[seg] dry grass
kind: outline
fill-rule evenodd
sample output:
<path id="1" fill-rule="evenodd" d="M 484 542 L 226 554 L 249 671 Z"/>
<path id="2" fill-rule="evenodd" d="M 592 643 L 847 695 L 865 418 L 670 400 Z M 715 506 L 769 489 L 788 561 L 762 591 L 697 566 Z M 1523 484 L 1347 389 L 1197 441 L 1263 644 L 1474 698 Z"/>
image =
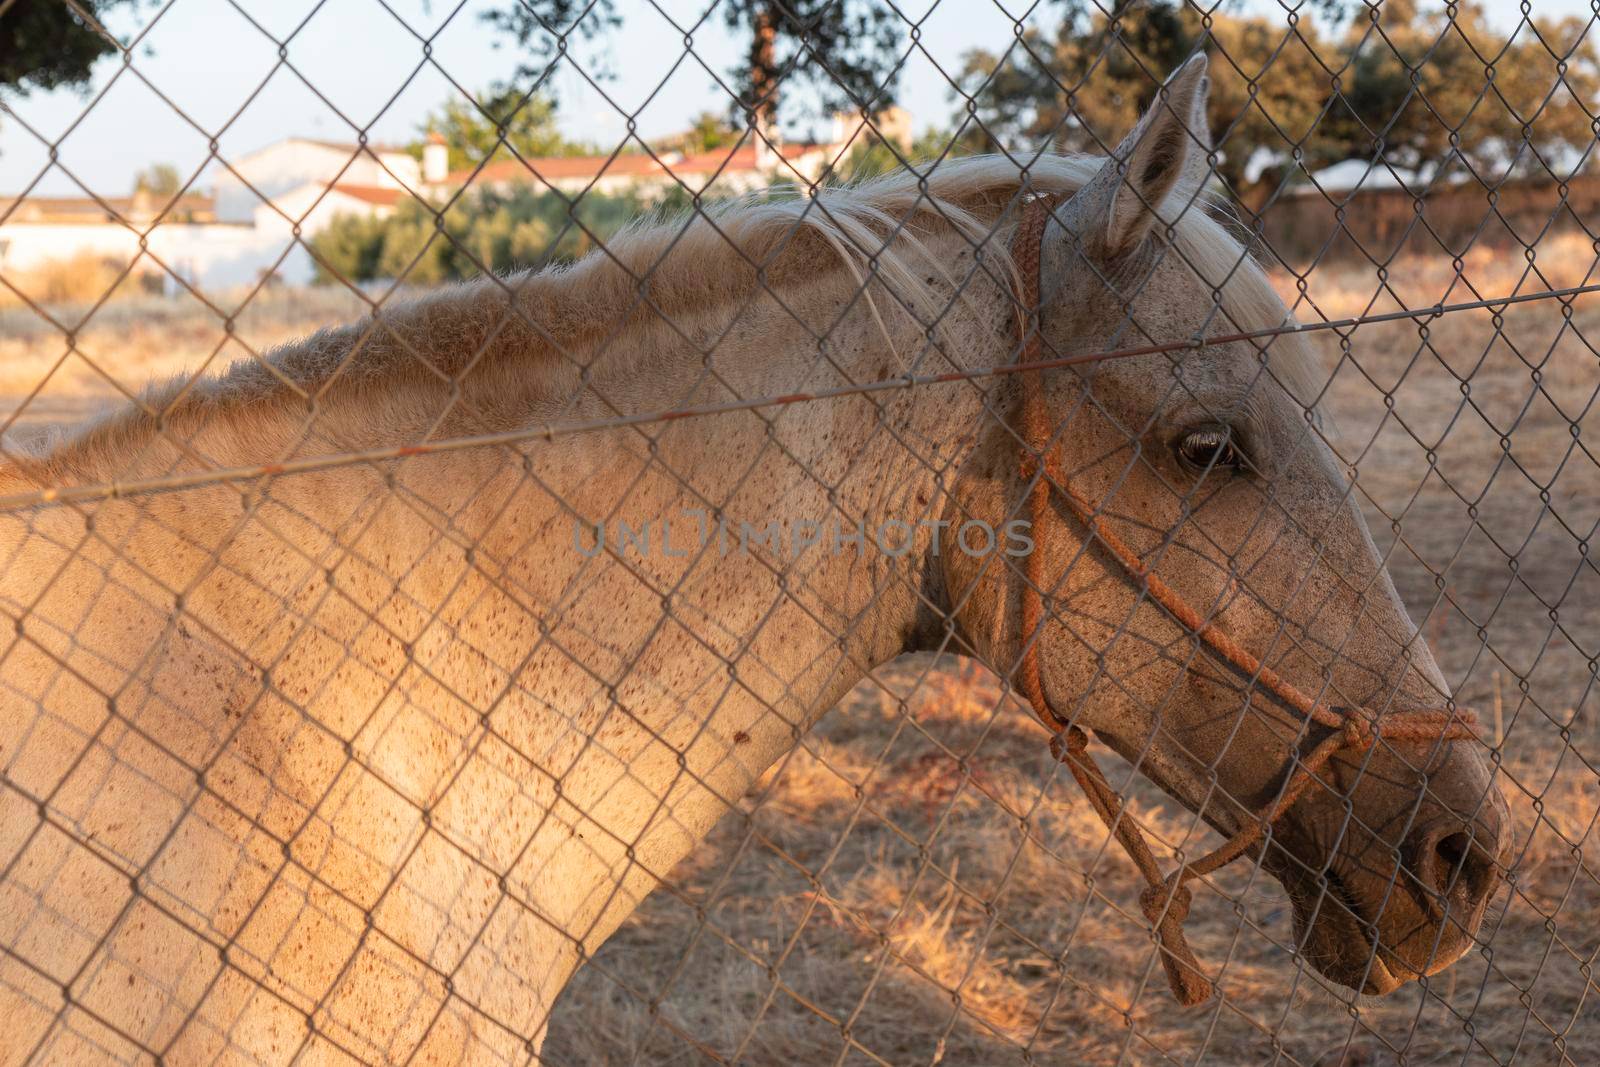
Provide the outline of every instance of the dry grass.
<path id="1" fill-rule="evenodd" d="M 1063 773 L 1051 764 L 1029 712 L 1001 698 L 995 678 L 971 664 L 918 658 L 883 671 L 884 690 L 864 687 L 749 799 L 746 816 L 730 818 L 604 949 L 563 997 L 546 1052 L 550 1064 L 709 1062 L 685 1037 L 740 1063 L 1337 1063 L 1348 1043 L 1370 1058 L 1352 1063 L 1563 1062 L 1551 1035 L 1562 1032 L 1570 1063 L 1600 1058 L 1600 1024 L 1585 1011 L 1580 962 L 1595 953 L 1600 887 L 1553 832 L 1580 841 L 1596 810 L 1593 781 L 1570 777 L 1544 792 L 1550 822 L 1529 835 L 1516 891 L 1499 901 L 1490 931 L 1494 962 L 1475 954 L 1430 984 L 1381 1001 L 1330 990 L 1289 952 L 1287 904 L 1274 884 L 1250 883 L 1247 869 L 1228 871 L 1198 896 L 1188 928 L 1192 942 L 1207 967 L 1226 962 L 1219 1001 L 1187 1012 L 1173 1006 L 1134 903 L 1142 884 Z M 1215 843 L 1186 812 L 1143 784 L 1132 790 L 1134 812 L 1157 837 L 1195 849 Z M 1548 774 L 1530 761 L 1518 777 Z M 910 694 L 903 712 L 892 693 Z"/>
<path id="2" fill-rule="evenodd" d="M 28 308 L 30 304 L 54 305 L 69 304 L 85 304 L 128 299 L 147 293 L 152 284 L 160 291 L 160 279 L 127 272 L 127 263 L 87 251 L 62 259 L 47 261 L 27 271 L 8 273 L 0 290 L 0 309 Z"/>
<path id="3" fill-rule="evenodd" d="M 741 1062 L 780 1065 L 824 1063 L 1452 1063 L 1600 1063 L 1600 994 L 1589 970 L 1600 951 L 1600 880 L 1584 852 L 1600 803 L 1592 759 L 1600 737 L 1591 690 L 1600 628 L 1600 581 L 1578 546 L 1600 523 L 1600 467 L 1584 448 L 1597 432 L 1591 405 L 1600 386 L 1600 302 L 1589 298 L 1565 316 L 1553 303 L 1514 307 L 1498 326 L 1487 312 L 1361 328 L 1347 350 L 1323 335 L 1334 374 L 1327 401 L 1397 581 L 1463 699 L 1498 719 L 1521 847 L 1514 884 L 1497 899 L 1478 951 L 1441 977 L 1381 1001 L 1330 990 L 1288 950 L 1288 906 L 1276 884 L 1251 883 L 1247 868 L 1226 871 L 1194 903 L 1189 935 L 1206 966 L 1224 965 L 1218 1001 L 1185 1012 L 1172 1005 L 1135 902 L 1139 880 L 1045 748 L 1041 730 L 973 663 L 918 657 L 898 662 L 861 687 L 725 821 L 582 972 L 559 1004 L 546 1051 L 550 1064 Z M 26 412 L 42 421 L 78 415 L 151 378 L 237 358 L 361 310 L 353 296 L 275 293 L 237 318 L 232 336 L 205 309 L 119 303 L 99 311 L 69 352 L 57 327 L 0 311 L 0 396 L 20 397 L 47 381 Z M 1371 269 L 1319 267 L 1308 295 L 1329 316 L 1391 309 Z M 1195 850 L 1216 840 L 1151 786 L 1133 785 L 1132 810 L 1159 838 Z M 1389 277 L 1408 303 L 1474 299 L 1444 261 L 1397 263 Z M 1483 294 L 1514 291 L 1527 264 L 1491 255 L 1465 264 L 1466 279 Z M 1551 285 L 1583 281 L 1595 259 L 1586 243 L 1559 239 Z"/>
<path id="4" fill-rule="evenodd" d="M 249 359 L 327 325 L 355 318 L 369 310 L 361 297 L 341 287 L 307 289 L 274 288 L 211 294 L 215 309 L 188 295 L 169 297 L 137 296 L 95 304 L 104 287 L 88 303 L 73 298 L 46 306 L 44 316 L 30 306 L 0 304 L 0 418 L 0 432 L 19 431 L 87 415 L 136 397 L 150 382 L 224 368 L 236 360 Z"/>
<path id="5" fill-rule="evenodd" d="M 1596 281 L 1598 244 L 1578 231 L 1556 231 L 1538 240 L 1532 260 L 1518 250 L 1475 246 L 1460 257 L 1459 269 L 1448 254 L 1408 256 L 1389 264 L 1318 266 L 1307 272 L 1303 294 L 1295 277 L 1280 271 L 1272 277 L 1282 297 L 1289 302 L 1302 322 L 1428 307 L 1437 304 L 1467 303 L 1503 295 L 1575 287 Z"/>

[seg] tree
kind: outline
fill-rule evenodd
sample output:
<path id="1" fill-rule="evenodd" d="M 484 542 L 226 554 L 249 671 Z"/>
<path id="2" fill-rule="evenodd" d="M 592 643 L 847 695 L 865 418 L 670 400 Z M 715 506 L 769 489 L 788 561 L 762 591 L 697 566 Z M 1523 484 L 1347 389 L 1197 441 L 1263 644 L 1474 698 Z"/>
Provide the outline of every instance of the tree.
<path id="1" fill-rule="evenodd" d="M 490 160 L 506 146 L 523 157 L 579 154 L 585 147 L 567 140 L 559 130 L 554 102 L 547 96 L 539 93 L 526 94 L 508 87 L 495 87 L 475 102 L 454 98 L 427 118 L 420 128 L 423 134 L 439 133 L 449 149 L 449 164 L 452 170 L 474 166 Z M 420 158 L 425 143 L 424 139 L 412 143 L 407 150 Z"/>
<path id="2" fill-rule="evenodd" d="M 182 179 L 176 167 L 168 163 L 157 163 L 151 165 L 138 173 L 135 178 L 133 188 L 134 194 L 145 193 L 162 200 L 168 200 L 177 195 L 182 185 Z"/>
<path id="3" fill-rule="evenodd" d="M 686 207 L 688 195 L 676 189 L 653 205 L 637 196 L 588 193 L 574 203 L 564 196 L 523 185 L 503 192 L 488 190 L 455 201 L 440 219 L 433 207 L 409 200 L 384 220 L 364 215 L 340 215 L 310 240 L 320 282 L 356 282 L 399 278 L 409 284 L 422 285 L 545 266 L 581 257 L 653 206 L 668 212 Z"/>
<path id="4" fill-rule="evenodd" d="M 1124 0 L 1109 13 L 1069 13 L 1052 40 L 1034 30 L 1007 61 L 981 51 L 968 54 L 963 73 L 964 89 L 978 99 L 977 125 L 966 136 L 984 146 L 1049 143 L 1069 150 L 1106 151 L 1133 125 L 1167 73 L 1198 49 L 1213 53 L 1208 123 L 1217 141 L 1217 172 L 1246 207 L 1254 209 L 1300 166 L 1313 169 L 1352 157 L 1376 157 L 1409 170 L 1435 171 L 1455 154 L 1482 175 L 1537 168 L 1537 160 L 1580 150 L 1594 135 L 1582 104 L 1600 93 L 1595 47 L 1576 21 L 1535 20 L 1536 34 L 1524 32 L 1508 45 L 1488 27 L 1480 4 L 1457 2 L 1453 21 L 1440 11 L 1419 15 L 1413 0 L 1391 0 L 1350 20 L 1341 38 L 1324 34 L 1308 13 L 1296 20 L 1212 14 L 1208 27 L 1195 7 L 1172 0 Z"/>
<path id="5" fill-rule="evenodd" d="M 1414 0 L 1389 0 L 1380 9 L 1348 26 L 1343 52 L 1350 65 L 1349 86 L 1328 118 L 1355 155 L 1382 155 L 1398 165 L 1429 174 L 1457 159 L 1489 184 L 1513 173 L 1536 173 L 1548 166 L 1560 174 L 1563 159 L 1587 149 L 1594 141 L 1593 103 L 1600 94 L 1600 56 L 1585 20 L 1537 18 L 1508 44 L 1487 22 L 1481 3 L 1457 3 L 1453 19 L 1438 10 L 1418 11 Z"/>
<path id="6" fill-rule="evenodd" d="M 1174 0 L 1125 1 L 1111 13 L 1065 19 L 1053 41 L 1032 30 L 1024 37 L 1025 49 L 1007 62 L 979 50 L 968 55 L 962 75 L 966 90 L 979 98 L 976 129 L 968 134 L 990 144 L 1049 143 L 1070 151 L 1109 152 L 1149 105 L 1166 74 L 1205 44 L 1220 53 L 1211 65 L 1207 123 L 1219 139 L 1217 170 L 1236 195 L 1252 207 L 1265 197 L 1296 153 L 1315 159 L 1344 156 L 1312 138 L 1330 77 L 1317 58 L 1326 48 L 1309 16 L 1292 28 L 1279 20 L 1213 15 L 1209 32 L 1193 9 Z"/>
<path id="7" fill-rule="evenodd" d="M 943 159 L 970 153 L 970 147 L 947 131 L 930 129 L 914 139 L 906 150 L 892 147 L 870 132 L 864 132 L 836 169 L 837 178 L 847 182 L 854 182 L 893 171 L 907 164 L 921 170 Z"/>
<path id="8" fill-rule="evenodd" d="M 34 89 L 47 91 L 87 83 L 95 61 L 116 51 L 116 44 L 103 29 L 86 21 L 74 7 L 98 21 L 118 6 L 136 6 L 143 0 L 79 0 L 75 6 L 56 0 L 16 0 L 0 12 L 0 89 L 8 88 L 23 94 Z"/>
<path id="9" fill-rule="evenodd" d="M 697 115 L 686 132 L 663 140 L 656 146 L 661 149 L 681 151 L 686 154 L 705 153 L 728 147 L 736 143 L 743 135 L 715 111 L 704 111 Z"/>
<path id="10" fill-rule="evenodd" d="M 777 125 L 787 83 L 810 85 L 825 110 L 866 108 L 871 113 L 894 102 L 900 17 L 886 0 L 722 0 L 724 25 L 747 41 L 745 64 L 730 72 L 737 96 L 734 104 L 746 119 L 766 129 Z M 620 25 L 614 0 L 518 0 L 506 7 L 488 12 L 484 17 L 544 61 L 568 48 L 572 36 L 596 40 Z M 545 63 L 525 64 L 519 76 L 536 79 L 543 76 Z"/>

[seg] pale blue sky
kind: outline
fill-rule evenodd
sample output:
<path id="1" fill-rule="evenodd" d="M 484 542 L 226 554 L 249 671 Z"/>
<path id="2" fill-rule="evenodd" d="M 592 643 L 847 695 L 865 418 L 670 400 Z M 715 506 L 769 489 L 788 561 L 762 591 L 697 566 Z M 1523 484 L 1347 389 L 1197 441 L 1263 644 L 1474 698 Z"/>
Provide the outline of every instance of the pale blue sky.
<path id="1" fill-rule="evenodd" d="M 501 0 L 226 0 L 173 0 L 112 24 L 129 37 L 146 25 L 129 71 L 115 58 L 98 64 L 91 93 L 60 92 L 8 99 L 16 117 L 0 115 L 0 193 L 81 194 L 81 183 L 100 195 L 124 195 L 136 171 L 153 162 L 172 162 L 187 176 L 205 165 L 212 135 L 223 157 L 236 156 L 291 134 L 352 141 L 361 127 L 380 141 L 408 141 L 423 115 L 456 91 L 446 72 L 464 89 L 477 91 L 513 70 L 516 55 L 493 47 L 495 35 L 477 16 Z M 672 132 L 702 109 L 722 110 L 726 99 L 697 59 L 720 75 L 733 66 L 740 50 L 715 13 L 694 33 L 693 56 L 667 17 L 689 26 L 712 0 L 657 0 L 659 11 L 645 0 L 617 0 L 625 25 L 610 37 L 609 62 L 618 78 L 600 85 L 617 103 L 611 105 L 568 63 L 556 75 L 563 125 L 571 135 L 610 145 L 623 140 L 628 110 L 646 138 Z M 900 6 L 910 15 L 929 12 L 920 29 L 928 55 L 913 54 L 904 71 L 901 97 L 919 127 L 945 124 L 953 110 L 947 81 L 934 62 L 953 74 L 970 48 L 1002 49 L 1013 33 L 1012 18 L 992 0 L 908 0 Z M 1537 14 L 1589 13 L 1587 0 L 1535 0 Z M 1511 0 L 1488 0 L 1488 7 L 1514 22 L 1516 9 Z M 271 34 L 284 38 L 310 19 L 289 42 L 282 66 Z M 420 37 L 431 37 L 435 66 L 425 62 Z M 57 142 L 61 167 L 49 167 L 49 142 Z M 1274 10 L 1273 0 L 1250 0 L 1253 10 Z"/>

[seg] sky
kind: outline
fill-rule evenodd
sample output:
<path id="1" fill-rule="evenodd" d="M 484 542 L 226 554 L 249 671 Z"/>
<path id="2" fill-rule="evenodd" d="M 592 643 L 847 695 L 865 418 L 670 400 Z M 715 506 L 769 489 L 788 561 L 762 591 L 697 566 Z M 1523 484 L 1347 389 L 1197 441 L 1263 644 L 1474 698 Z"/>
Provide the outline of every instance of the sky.
<path id="1" fill-rule="evenodd" d="M 514 71 L 519 57 L 479 17 L 506 0 L 173 0 L 117 17 L 110 25 L 124 40 L 137 42 L 128 65 L 116 56 L 98 63 L 88 92 L 66 90 L 4 99 L 11 113 L 0 112 L 0 195 L 125 195 L 141 168 L 169 162 L 205 189 L 213 137 L 219 154 L 229 159 L 293 134 L 352 143 L 363 129 L 371 141 L 403 143 L 412 139 L 424 116 L 454 94 L 481 91 Z M 594 85 L 584 75 L 592 50 L 560 65 L 553 84 L 561 105 L 561 124 L 569 137 L 610 146 L 625 140 L 630 115 L 640 135 L 650 139 L 682 129 L 701 110 L 725 111 L 727 97 L 712 78 L 733 68 L 742 49 L 715 12 L 698 24 L 711 0 L 615 0 L 624 21 L 600 53 L 616 77 Z M 971 48 L 1004 49 L 1015 28 L 1007 9 L 1024 10 L 1025 0 L 903 0 L 900 9 L 920 21 L 922 52 L 913 52 L 903 70 L 900 99 L 919 128 L 948 125 L 953 108 L 948 79 Z M 1535 0 L 1536 15 L 1589 14 L 1589 0 Z M 1509 0 L 1487 0 L 1505 26 L 1515 22 L 1516 5 Z M 1280 11 L 1272 0 L 1245 0 L 1246 11 Z M 791 133 L 828 132 L 821 120 L 807 119 Z M 1049 17 L 1034 4 L 1030 24 Z"/>

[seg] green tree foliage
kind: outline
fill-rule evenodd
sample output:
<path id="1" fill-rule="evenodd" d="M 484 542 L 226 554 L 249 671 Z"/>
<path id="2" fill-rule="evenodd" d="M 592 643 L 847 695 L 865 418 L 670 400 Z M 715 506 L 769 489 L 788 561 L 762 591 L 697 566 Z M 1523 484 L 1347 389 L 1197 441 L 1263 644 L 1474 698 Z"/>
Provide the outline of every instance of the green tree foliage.
<path id="1" fill-rule="evenodd" d="M 97 23 L 114 8 L 137 5 L 143 0 L 80 0 L 73 6 L 58 0 L 15 0 L 0 13 L 0 88 L 25 93 L 33 89 L 48 90 L 81 85 L 88 81 L 93 62 L 116 51 L 114 41 Z M 84 20 L 87 14 L 94 22 Z"/>
<path id="2" fill-rule="evenodd" d="M 316 282 L 324 284 L 343 282 L 356 283 L 380 278 L 379 265 L 382 258 L 390 221 L 366 215 L 339 215 L 310 239 L 310 245 L 316 269 Z M 411 210 L 408 206 L 400 211 L 405 215 Z"/>
<path id="3" fill-rule="evenodd" d="M 1362 7 L 1339 31 L 1338 14 L 1324 19 L 1326 30 L 1307 12 L 1292 24 L 1281 16 L 1235 16 L 1214 12 L 1207 28 L 1198 9 L 1175 0 L 1124 0 L 1109 14 L 1071 9 L 1053 37 L 1032 30 L 1007 59 L 977 50 L 966 57 L 963 88 L 978 99 L 977 123 L 963 131 L 968 142 L 983 147 L 1051 144 L 1067 150 L 1106 152 L 1130 128 L 1166 74 L 1198 49 L 1212 54 L 1209 124 L 1218 141 L 1217 171 L 1241 202 L 1255 208 L 1301 165 L 1312 169 L 1347 158 L 1379 156 L 1394 165 L 1427 171 L 1445 165 L 1452 153 L 1491 183 L 1511 168 L 1536 169 L 1538 160 L 1586 146 L 1594 136 L 1589 113 L 1600 87 L 1595 45 L 1578 20 L 1537 20 L 1508 44 L 1488 27 L 1481 4 L 1457 3 L 1453 21 L 1439 8 L 1420 13 L 1413 0 L 1389 0 L 1374 11 Z"/>
<path id="4" fill-rule="evenodd" d="M 583 154 L 586 146 L 569 141 L 560 133 L 554 101 L 542 93 L 523 93 L 511 88 L 498 87 L 482 95 L 478 102 L 453 98 L 427 117 L 420 128 L 424 135 L 436 133 L 443 137 L 449 150 L 449 163 L 452 170 L 472 166 L 495 158 L 508 157 L 507 147 L 523 158 L 562 155 Z M 407 147 L 411 154 L 420 157 L 426 140 L 426 136 Z"/>
<path id="5" fill-rule="evenodd" d="M 1351 62 L 1350 88 L 1330 115 L 1333 136 L 1342 136 L 1361 154 L 1382 150 L 1386 158 L 1412 168 L 1438 163 L 1455 153 L 1488 181 L 1507 170 L 1538 171 L 1540 161 L 1591 145 L 1596 135 L 1595 109 L 1600 105 L 1600 56 L 1586 19 L 1534 19 L 1532 31 L 1525 26 L 1509 44 L 1487 22 L 1482 4 L 1459 3 L 1453 20 L 1432 4 L 1421 10 L 1414 0 L 1388 0 L 1372 17 L 1355 20 L 1347 30 L 1341 53 Z"/>
<path id="6" fill-rule="evenodd" d="M 156 163 L 147 167 L 136 175 L 132 189 L 135 194 L 146 193 L 159 199 L 169 199 L 177 195 L 182 185 L 182 178 L 176 167 L 168 163 Z"/>
<path id="7" fill-rule="evenodd" d="M 609 196 L 589 193 L 574 202 L 560 195 L 523 186 L 503 192 L 486 191 L 468 196 L 449 207 L 440 219 L 434 207 L 410 201 L 388 219 L 342 215 L 310 240 L 318 266 L 318 280 L 323 282 L 401 279 L 410 284 L 425 285 L 476 277 L 484 273 L 543 267 L 580 258 L 650 208 L 672 209 L 687 206 L 687 198 L 679 194 L 651 203 L 634 196 Z"/>
<path id="8" fill-rule="evenodd" d="M 656 144 L 660 150 L 674 150 L 689 154 L 703 153 L 731 147 L 741 139 L 742 132 L 731 125 L 725 117 L 713 111 L 704 111 L 697 115 L 686 132 L 677 136 L 664 139 Z"/>
<path id="9" fill-rule="evenodd" d="M 943 159 L 971 153 L 971 144 L 953 137 L 949 132 L 929 129 L 917 137 L 906 151 L 867 133 L 853 145 L 843 161 L 836 169 L 838 176 L 845 181 L 858 181 L 891 172 L 907 164 L 921 170 Z"/>
<path id="10" fill-rule="evenodd" d="M 729 74 L 738 93 L 738 108 L 766 125 L 778 121 L 784 89 L 797 84 L 812 87 L 825 110 L 864 106 L 874 111 L 893 103 L 902 19 L 887 0 L 722 0 L 719 6 L 725 26 L 746 42 L 745 61 Z M 535 80 L 544 76 L 547 62 L 574 38 L 599 39 L 621 24 L 614 0 L 519 0 L 484 16 L 513 39 L 519 48 L 540 58 L 524 66 L 521 75 Z"/>

